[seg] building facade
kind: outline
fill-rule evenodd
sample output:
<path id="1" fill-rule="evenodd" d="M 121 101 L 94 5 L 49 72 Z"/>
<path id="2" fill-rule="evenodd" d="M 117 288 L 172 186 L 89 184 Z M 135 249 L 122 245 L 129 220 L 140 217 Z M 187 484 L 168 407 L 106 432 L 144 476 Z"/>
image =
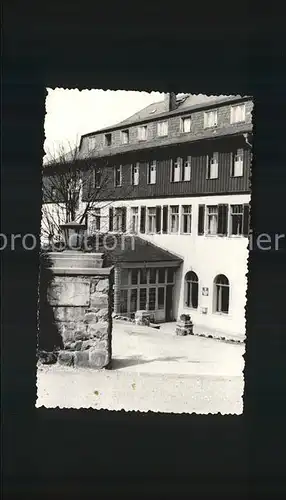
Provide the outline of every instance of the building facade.
<path id="1" fill-rule="evenodd" d="M 104 188 L 98 192 L 97 206 L 88 219 L 89 232 L 132 235 L 169 254 L 168 261 L 158 262 L 157 258 L 118 263 L 116 283 L 117 288 L 115 306 L 118 313 L 131 315 L 138 309 L 148 309 L 154 311 L 154 321 L 168 321 L 177 319 L 183 313 L 190 314 L 194 323 L 203 327 L 237 335 L 244 335 L 247 277 L 252 129 L 252 98 L 238 96 L 198 99 L 187 95 L 179 97 L 171 93 L 163 101 L 147 107 L 118 125 L 83 136 L 80 143 L 80 154 L 82 158 L 90 158 L 92 162 L 94 189 L 104 179 Z M 87 194 L 83 188 L 82 203 L 87 203 Z"/>

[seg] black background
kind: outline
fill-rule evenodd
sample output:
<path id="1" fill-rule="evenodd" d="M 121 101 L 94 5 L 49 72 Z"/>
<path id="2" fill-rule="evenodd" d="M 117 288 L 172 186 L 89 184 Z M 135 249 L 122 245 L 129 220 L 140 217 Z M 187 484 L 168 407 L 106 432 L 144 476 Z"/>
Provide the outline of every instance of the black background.
<path id="1" fill-rule="evenodd" d="M 118 495 L 175 498 L 181 495 L 193 497 L 247 498 L 257 493 L 259 498 L 281 498 L 284 489 L 285 329 L 285 241 L 281 240 L 280 251 L 259 251 L 255 248 L 250 254 L 247 314 L 247 333 L 244 408 L 244 416 L 143 414 L 86 410 L 35 409 L 36 393 L 36 364 L 38 251 L 2 250 L 2 423 L 4 498 L 73 498 L 86 495 L 99 498 L 114 497 Z M 41 167 L 43 152 L 46 87 L 150 90 L 218 94 L 254 95 L 255 105 L 253 118 L 255 125 L 254 159 L 252 173 L 252 227 L 255 233 L 285 233 L 285 61 L 283 41 L 283 15 L 274 17 L 269 4 L 250 7 L 250 3 L 185 5 L 163 3 L 59 2 L 36 3 L 5 1 L 4 5 L 3 26 L 4 38 L 2 124 L 2 234 L 40 233 Z"/>

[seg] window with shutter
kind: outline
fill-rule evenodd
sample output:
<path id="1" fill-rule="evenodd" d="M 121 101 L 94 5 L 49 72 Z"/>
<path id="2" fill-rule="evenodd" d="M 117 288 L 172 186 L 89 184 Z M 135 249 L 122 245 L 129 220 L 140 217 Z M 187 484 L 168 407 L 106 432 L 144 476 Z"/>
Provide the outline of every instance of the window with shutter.
<path id="1" fill-rule="evenodd" d="M 113 231 L 113 207 L 110 207 L 109 210 L 109 231 Z"/>
<path id="2" fill-rule="evenodd" d="M 243 157 L 244 157 L 242 148 L 236 151 L 237 152 L 232 154 L 231 163 L 231 176 L 234 177 L 238 177 L 243 176 L 243 164 L 244 162 Z"/>
<path id="3" fill-rule="evenodd" d="M 218 204 L 218 222 L 217 227 L 218 227 L 217 231 L 218 235 L 225 236 L 227 235 L 228 223 L 228 205 L 224 204 L 220 204 L 219 206 Z"/>
<path id="4" fill-rule="evenodd" d="M 159 233 L 160 233 L 161 229 L 161 206 L 157 206 L 156 209 L 156 232 Z"/>
<path id="5" fill-rule="evenodd" d="M 140 231 L 141 233 L 145 233 L 146 219 L 146 207 L 144 206 L 141 207 L 140 216 Z"/>
<path id="6" fill-rule="evenodd" d="M 122 207 L 122 232 L 126 232 L 126 207 Z"/>
<path id="7" fill-rule="evenodd" d="M 198 235 L 204 235 L 205 219 L 205 205 L 199 205 L 198 218 Z"/>
<path id="8" fill-rule="evenodd" d="M 165 235 L 168 231 L 168 206 L 163 206 L 163 214 L 162 227 L 162 231 Z"/>
<path id="9" fill-rule="evenodd" d="M 249 235 L 249 214 L 249 204 L 244 204 L 243 207 L 243 236 L 248 237 Z"/>

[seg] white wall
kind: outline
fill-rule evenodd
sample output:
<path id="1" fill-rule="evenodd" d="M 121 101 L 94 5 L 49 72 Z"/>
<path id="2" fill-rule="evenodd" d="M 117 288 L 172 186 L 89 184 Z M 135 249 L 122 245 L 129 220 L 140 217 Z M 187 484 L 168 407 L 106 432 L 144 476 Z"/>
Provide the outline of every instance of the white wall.
<path id="1" fill-rule="evenodd" d="M 240 236 L 221 237 L 217 236 L 198 236 L 197 232 L 198 216 L 198 204 L 215 205 L 220 203 L 231 204 L 238 204 L 249 203 L 250 195 L 244 195 L 221 195 L 198 197 L 192 197 L 148 199 L 130 201 L 122 200 L 113 203 L 113 206 L 139 207 L 143 205 L 147 207 L 159 205 L 192 205 L 192 231 L 191 235 L 175 234 L 139 234 L 140 236 L 173 253 L 184 259 L 184 263 L 178 271 L 174 296 L 174 308 L 177 312 L 177 317 L 184 312 L 190 314 L 195 324 L 225 332 L 240 334 L 245 334 L 245 312 L 247 281 L 246 275 L 247 271 L 248 245 L 248 239 Z M 213 313 L 213 281 L 217 274 L 224 274 L 228 277 L 230 284 L 230 303 L 228 315 Z M 184 306 L 184 275 L 191 270 L 195 271 L 199 278 L 199 303 L 197 311 Z M 108 219 L 108 210 L 111 204 L 101 203 L 106 208 L 102 210 L 106 222 Z M 202 296 L 202 287 L 209 287 L 209 296 Z M 129 210 L 127 210 L 127 229 L 131 226 Z M 208 314 L 202 314 L 201 307 L 208 307 Z"/>

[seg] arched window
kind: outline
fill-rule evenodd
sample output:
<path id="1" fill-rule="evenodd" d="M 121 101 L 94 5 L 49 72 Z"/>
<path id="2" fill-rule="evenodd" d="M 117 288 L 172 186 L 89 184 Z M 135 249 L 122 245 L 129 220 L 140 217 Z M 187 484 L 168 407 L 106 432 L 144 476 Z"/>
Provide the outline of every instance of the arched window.
<path id="1" fill-rule="evenodd" d="M 198 277 L 195 272 L 191 271 L 189 271 L 185 276 L 185 305 L 192 308 L 196 309 L 198 306 Z"/>
<path id="2" fill-rule="evenodd" d="M 214 311 L 227 314 L 229 311 L 229 282 L 228 278 L 224 275 L 218 275 L 214 280 Z"/>

